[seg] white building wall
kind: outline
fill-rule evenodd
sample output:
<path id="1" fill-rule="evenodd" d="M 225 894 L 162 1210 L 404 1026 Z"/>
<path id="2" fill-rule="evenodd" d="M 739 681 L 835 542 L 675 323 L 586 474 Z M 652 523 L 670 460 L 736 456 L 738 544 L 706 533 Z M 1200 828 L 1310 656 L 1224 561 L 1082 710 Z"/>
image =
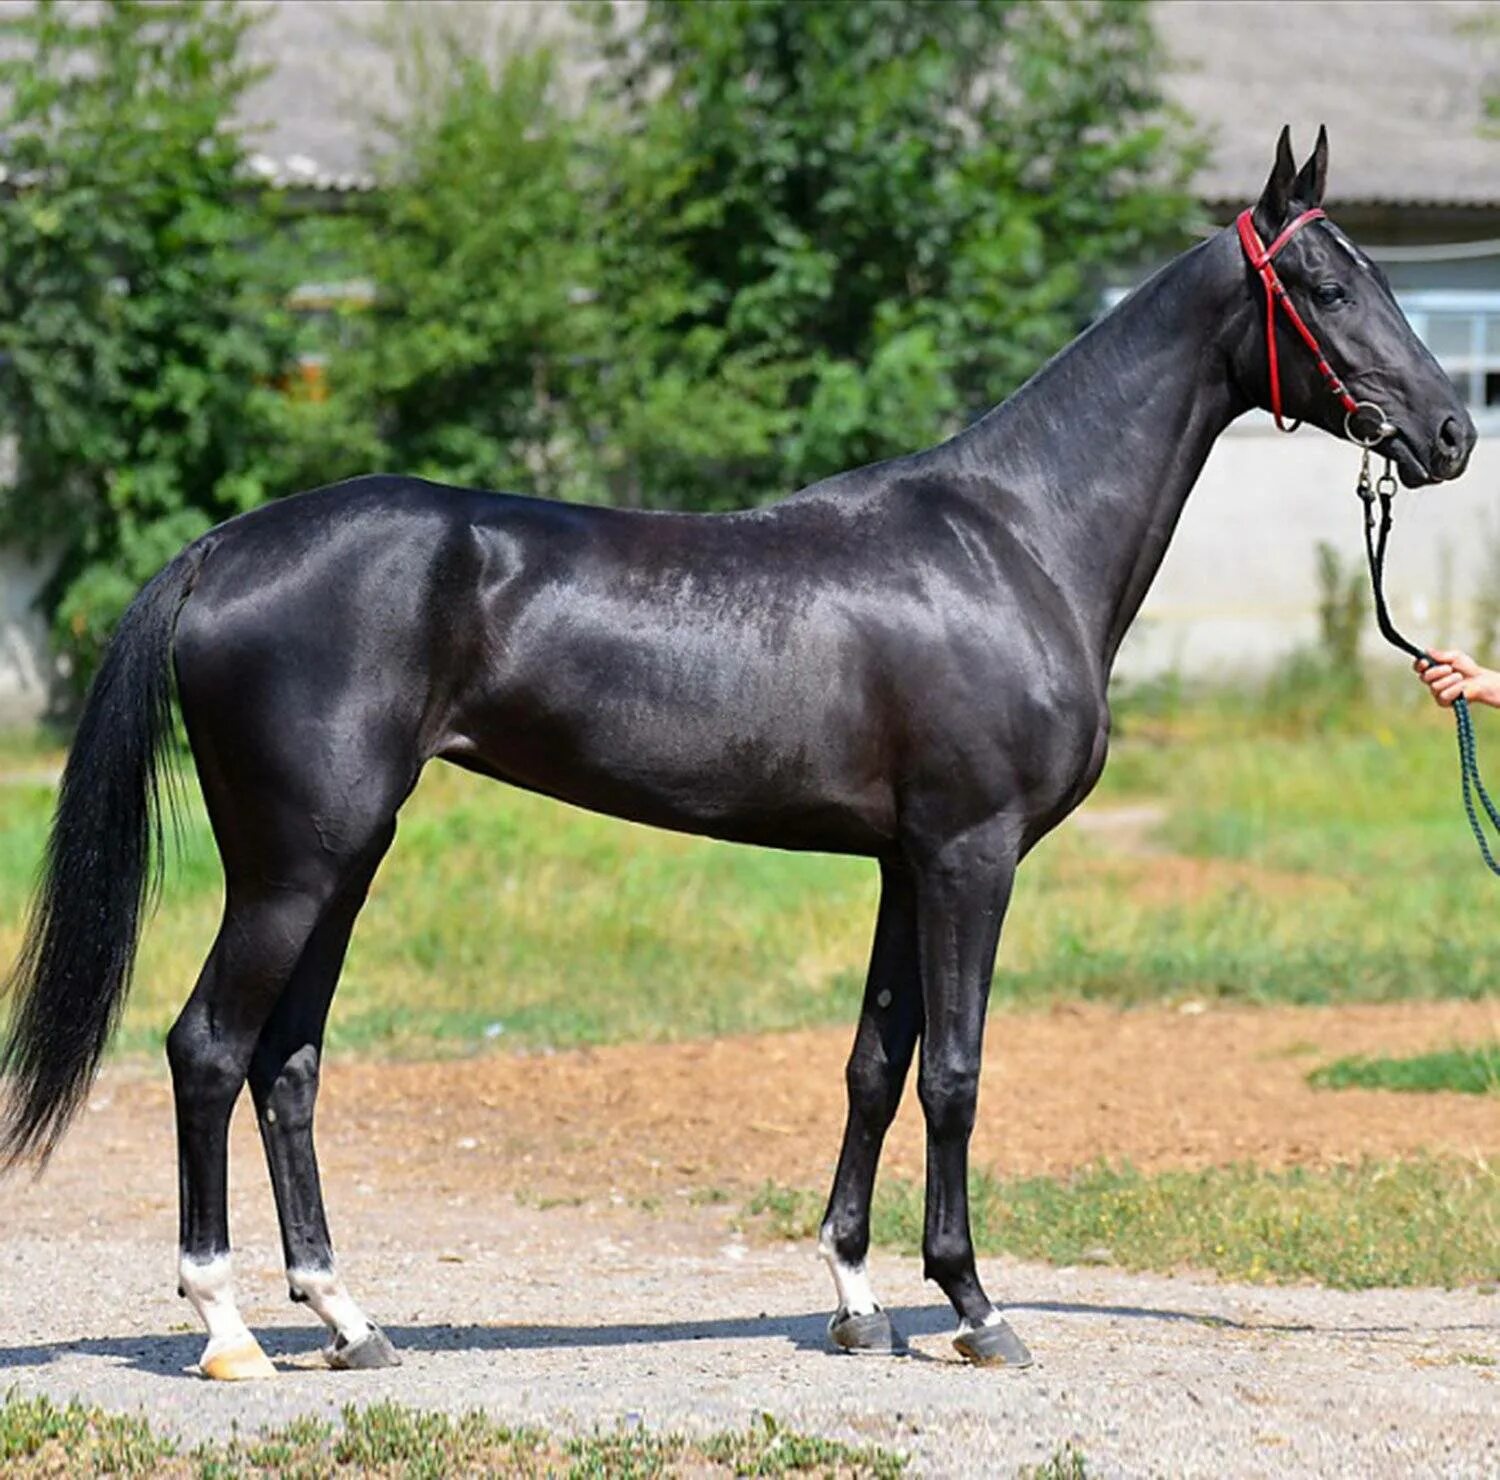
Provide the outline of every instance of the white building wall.
<path id="1" fill-rule="evenodd" d="M 48 649 L 46 624 L 36 611 L 36 600 L 51 567 L 26 559 L 13 551 L 0 548 L 0 728 L 11 728 L 33 724 L 44 714 L 49 699 L 52 664 Z"/>
<path id="2" fill-rule="evenodd" d="M 1176 670 L 1189 679 L 1265 671 L 1299 644 L 1313 643 L 1317 635 L 1315 545 L 1324 540 L 1335 546 L 1347 568 L 1363 570 L 1362 505 L 1353 492 L 1360 460 L 1356 450 L 1310 427 L 1290 437 L 1277 432 L 1268 419 L 1231 428 L 1216 446 L 1188 503 L 1162 568 L 1120 655 L 1119 675 L 1137 679 Z M 1473 605 L 1500 539 L 1500 438 L 1483 438 L 1462 480 L 1428 489 L 1401 490 L 1396 501 L 1387 579 L 1393 618 L 1415 641 L 1471 643 L 1475 630 Z M 1398 661 L 1377 634 L 1372 618 L 1363 650 L 1369 658 Z"/>

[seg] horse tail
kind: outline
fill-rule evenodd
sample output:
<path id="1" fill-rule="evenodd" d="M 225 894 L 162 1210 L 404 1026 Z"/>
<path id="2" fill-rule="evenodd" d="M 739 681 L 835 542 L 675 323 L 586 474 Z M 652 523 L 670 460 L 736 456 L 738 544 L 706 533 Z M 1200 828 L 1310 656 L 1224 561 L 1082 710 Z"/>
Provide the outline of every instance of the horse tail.
<path id="1" fill-rule="evenodd" d="M 163 865 L 163 810 L 177 818 L 173 777 L 161 764 L 161 752 L 172 731 L 173 642 L 177 616 L 198 575 L 208 545 L 200 540 L 182 552 L 141 590 L 121 619 L 90 687 L 62 777 L 42 872 L 21 952 L 6 985 L 12 1005 L 0 1053 L 0 1076 L 8 1083 L 0 1113 L 0 1170 L 28 1160 L 44 1165 L 86 1096 L 128 992 L 143 913 L 160 888 Z"/>

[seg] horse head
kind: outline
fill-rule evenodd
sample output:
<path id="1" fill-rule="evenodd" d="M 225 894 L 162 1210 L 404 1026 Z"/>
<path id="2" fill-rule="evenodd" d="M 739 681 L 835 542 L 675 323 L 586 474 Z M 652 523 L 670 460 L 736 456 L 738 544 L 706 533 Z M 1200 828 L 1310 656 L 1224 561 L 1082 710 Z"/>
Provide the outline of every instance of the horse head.
<path id="1" fill-rule="evenodd" d="M 1322 211 L 1328 164 L 1327 133 L 1321 128 L 1314 151 L 1299 171 L 1296 167 L 1288 128 L 1280 134 L 1275 162 L 1258 203 L 1238 223 L 1244 253 L 1247 294 L 1246 330 L 1234 336 L 1233 373 L 1252 403 L 1328 431 L 1366 445 L 1391 458 L 1408 488 L 1453 479 L 1464 471 L 1476 439 L 1476 429 L 1457 390 L 1406 319 L 1383 272 Z"/>

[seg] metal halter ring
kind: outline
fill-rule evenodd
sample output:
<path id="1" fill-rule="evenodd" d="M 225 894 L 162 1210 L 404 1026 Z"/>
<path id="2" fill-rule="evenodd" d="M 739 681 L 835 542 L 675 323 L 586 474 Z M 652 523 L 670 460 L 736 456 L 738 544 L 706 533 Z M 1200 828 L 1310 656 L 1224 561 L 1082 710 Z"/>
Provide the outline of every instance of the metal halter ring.
<path id="1" fill-rule="evenodd" d="M 1369 449 L 1374 448 L 1397 432 L 1397 428 L 1387 420 L 1384 411 L 1376 404 L 1369 401 L 1361 401 L 1345 413 L 1344 426 L 1346 436 L 1357 445 Z M 1372 437 L 1368 438 L 1363 437 L 1355 430 L 1354 419 L 1359 413 L 1367 409 L 1373 411 L 1378 419 L 1378 424 Z"/>

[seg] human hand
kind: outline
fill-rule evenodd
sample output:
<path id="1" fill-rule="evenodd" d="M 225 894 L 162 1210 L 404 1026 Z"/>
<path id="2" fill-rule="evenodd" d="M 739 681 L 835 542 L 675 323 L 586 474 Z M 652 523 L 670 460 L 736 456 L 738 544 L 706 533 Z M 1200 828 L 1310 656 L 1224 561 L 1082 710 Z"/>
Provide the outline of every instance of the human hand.
<path id="1" fill-rule="evenodd" d="M 1500 673 L 1479 665 L 1473 658 L 1459 650 L 1433 650 L 1430 661 L 1421 658 L 1414 663 L 1413 669 L 1428 686 L 1436 703 L 1443 708 L 1451 707 L 1458 697 L 1464 697 L 1468 702 L 1500 707 Z"/>

